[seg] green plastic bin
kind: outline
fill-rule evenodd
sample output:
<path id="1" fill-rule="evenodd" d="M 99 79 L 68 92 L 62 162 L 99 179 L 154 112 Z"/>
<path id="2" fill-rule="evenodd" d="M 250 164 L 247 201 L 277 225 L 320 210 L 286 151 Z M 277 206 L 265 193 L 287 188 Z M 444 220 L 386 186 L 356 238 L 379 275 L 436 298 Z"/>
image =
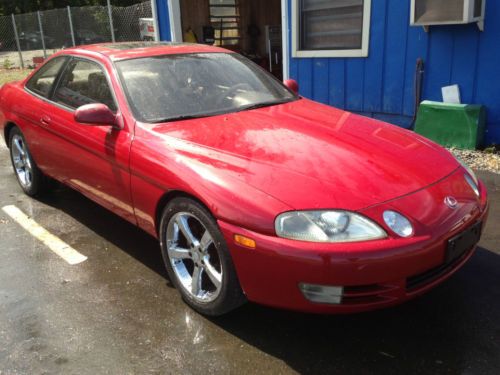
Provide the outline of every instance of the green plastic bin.
<path id="1" fill-rule="evenodd" d="M 415 125 L 415 131 L 420 134 L 444 146 L 466 149 L 476 149 L 483 145 L 486 120 L 486 114 L 484 106 L 478 105 L 455 104 L 429 101 L 423 101 L 419 108 Z"/>

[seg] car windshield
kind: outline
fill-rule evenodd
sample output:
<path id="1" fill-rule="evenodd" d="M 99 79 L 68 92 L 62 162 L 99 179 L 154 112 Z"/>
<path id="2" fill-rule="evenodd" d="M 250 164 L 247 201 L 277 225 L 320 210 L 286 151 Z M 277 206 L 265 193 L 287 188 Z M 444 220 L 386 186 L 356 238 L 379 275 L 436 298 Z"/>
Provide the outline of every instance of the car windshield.
<path id="1" fill-rule="evenodd" d="M 153 123 L 216 115 L 283 103 L 296 100 L 297 96 L 287 89 L 282 83 L 258 66 L 240 55 L 232 53 L 197 53 L 193 54 L 166 55 L 133 59 L 117 62 L 117 68 L 130 105 L 137 119 L 141 121 Z"/>

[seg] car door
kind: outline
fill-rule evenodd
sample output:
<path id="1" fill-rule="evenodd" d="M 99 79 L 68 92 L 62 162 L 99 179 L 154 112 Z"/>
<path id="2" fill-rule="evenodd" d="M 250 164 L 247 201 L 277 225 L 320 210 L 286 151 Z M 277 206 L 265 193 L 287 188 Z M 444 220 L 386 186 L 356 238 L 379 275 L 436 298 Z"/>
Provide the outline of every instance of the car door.
<path id="1" fill-rule="evenodd" d="M 74 111 L 83 104 L 100 103 L 107 105 L 116 115 L 120 116 L 110 81 L 110 77 L 104 65 L 91 59 L 73 57 L 66 65 L 50 98 L 53 103 L 50 113 L 44 113 L 44 127 L 47 132 L 57 137 L 57 144 L 47 151 L 57 170 L 57 175 L 59 179 L 114 212 L 130 221 L 136 223 L 131 202 L 129 164 L 129 155 L 132 138 L 129 125 L 125 123 L 122 129 L 111 126 L 93 126 L 77 123 L 74 118 Z"/>
<path id="2" fill-rule="evenodd" d="M 42 125 L 47 115 L 52 112 L 53 105 L 48 101 L 53 90 L 57 79 L 68 60 L 68 56 L 59 56 L 53 58 L 41 67 L 27 82 L 25 86 L 25 91 L 14 111 L 19 115 L 18 124 L 21 128 L 28 142 L 31 153 L 40 169 L 47 175 L 57 178 L 57 174 L 50 150 L 53 148 L 57 139 L 46 132 Z"/>

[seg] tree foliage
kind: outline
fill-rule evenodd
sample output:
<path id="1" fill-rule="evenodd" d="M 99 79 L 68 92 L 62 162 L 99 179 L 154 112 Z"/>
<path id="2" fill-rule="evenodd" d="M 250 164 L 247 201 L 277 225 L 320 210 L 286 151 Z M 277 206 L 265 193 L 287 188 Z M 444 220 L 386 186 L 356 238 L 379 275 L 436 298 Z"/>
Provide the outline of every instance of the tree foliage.
<path id="1" fill-rule="evenodd" d="M 106 5 L 106 0 L 70 0 L 66 1 L 60 0 L 0 0 L 0 15 L 8 15 L 12 13 L 17 14 L 49 9 L 62 8 L 68 6 Z M 110 4 L 117 6 L 127 6 L 144 1 L 145 0 L 112 0 Z"/>

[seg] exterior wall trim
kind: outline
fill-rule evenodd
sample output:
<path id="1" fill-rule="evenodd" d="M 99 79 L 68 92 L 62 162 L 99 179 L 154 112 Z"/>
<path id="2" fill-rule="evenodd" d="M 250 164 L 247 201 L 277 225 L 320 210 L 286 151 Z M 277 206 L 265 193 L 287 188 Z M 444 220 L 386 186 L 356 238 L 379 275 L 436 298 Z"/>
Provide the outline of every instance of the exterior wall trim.
<path id="1" fill-rule="evenodd" d="M 281 14 L 282 26 L 281 24 L 282 32 L 282 57 L 283 79 L 285 80 L 290 78 L 290 71 L 289 67 L 290 63 L 289 46 L 289 28 L 288 5 L 288 0 L 281 0 Z"/>
<path id="2" fill-rule="evenodd" d="M 151 1 L 152 16 L 153 16 L 154 27 L 155 41 L 160 41 L 160 35 L 159 24 L 157 6 L 157 1 L 153 0 L 154 1 Z"/>
<path id="3" fill-rule="evenodd" d="M 170 25 L 171 39 L 172 42 L 183 42 L 183 37 L 181 19 L 180 5 L 179 0 L 168 0 L 168 8 Z"/>

